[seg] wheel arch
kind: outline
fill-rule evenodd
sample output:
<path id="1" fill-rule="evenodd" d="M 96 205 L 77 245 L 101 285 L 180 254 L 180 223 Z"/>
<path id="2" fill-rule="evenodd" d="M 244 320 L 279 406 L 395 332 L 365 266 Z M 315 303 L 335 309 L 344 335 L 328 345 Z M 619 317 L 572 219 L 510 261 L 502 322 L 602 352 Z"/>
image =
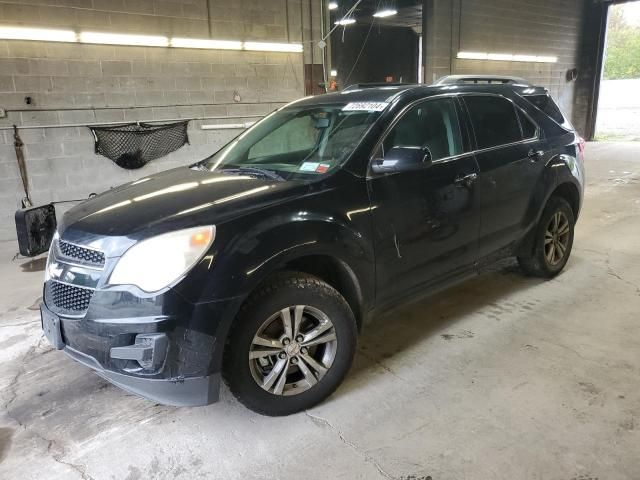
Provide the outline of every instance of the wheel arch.
<path id="1" fill-rule="evenodd" d="M 560 197 L 566 200 L 570 205 L 574 215 L 574 219 L 577 220 L 580 210 L 580 195 L 577 187 L 571 182 L 567 181 L 559 184 L 551 193 L 549 196 L 549 198 L 556 196 Z"/>
<path id="2" fill-rule="evenodd" d="M 530 254 L 533 248 L 533 239 L 531 234 L 535 229 L 550 199 L 555 196 L 565 199 L 569 204 L 574 215 L 574 220 L 577 220 L 580 210 L 581 203 L 579 189 L 573 182 L 566 180 L 556 185 L 546 196 L 541 208 L 538 208 L 535 219 L 527 233 L 522 239 L 520 243 L 515 248 L 515 252 L 517 256 Z"/>
<path id="3" fill-rule="evenodd" d="M 293 271 L 310 274 L 319 278 L 337 290 L 345 299 L 353 312 L 358 327 L 358 331 L 361 331 L 363 322 L 364 298 L 361 284 L 353 269 L 344 261 L 331 255 L 319 254 L 300 256 L 287 262 L 279 269 L 275 273 L 283 271 Z"/>
<path id="4" fill-rule="evenodd" d="M 316 276 L 334 288 L 345 298 L 355 317 L 358 333 L 361 330 L 368 307 L 373 300 L 373 293 L 371 289 L 361 277 L 366 273 L 358 269 L 347 261 L 323 249 L 314 250 L 313 245 L 304 245 L 294 255 L 293 250 L 282 254 L 280 258 L 265 262 L 255 274 L 260 277 L 245 285 L 248 287 L 241 296 L 236 298 L 225 315 L 225 320 L 219 327 L 217 334 L 219 348 L 215 348 L 210 370 L 216 372 L 221 370 L 224 352 L 235 325 L 238 314 L 249 300 L 252 294 L 275 276 L 285 272 L 298 272 Z"/>
<path id="5" fill-rule="evenodd" d="M 316 276 L 338 291 L 345 299 L 354 314 L 358 333 L 362 330 L 363 320 L 367 301 L 364 297 L 362 285 L 353 269 L 343 260 L 331 255 L 311 253 L 293 258 L 281 263 L 264 276 L 249 292 L 236 302 L 233 308 L 233 313 L 221 328 L 218 333 L 219 344 L 220 348 L 216 348 L 210 365 L 210 372 L 222 372 L 225 353 L 229 347 L 229 342 L 234 329 L 235 321 L 238 314 L 249 301 L 252 294 L 260 289 L 272 279 L 285 272 L 300 273 Z"/>

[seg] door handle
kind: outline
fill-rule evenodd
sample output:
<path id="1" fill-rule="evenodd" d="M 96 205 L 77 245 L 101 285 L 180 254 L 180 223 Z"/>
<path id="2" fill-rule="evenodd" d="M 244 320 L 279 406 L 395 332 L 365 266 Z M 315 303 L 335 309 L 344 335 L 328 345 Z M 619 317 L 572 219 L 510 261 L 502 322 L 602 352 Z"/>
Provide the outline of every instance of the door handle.
<path id="1" fill-rule="evenodd" d="M 536 150 L 532 149 L 528 151 L 528 156 L 530 160 L 535 162 L 536 161 L 544 156 L 545 152 L 541 150 Z"/>
<path id="2" fill-rule="evenodd" d="M 464 176 L 460 176 L 458 177 L 454 180 L 454 184 L 459 187 L 463 187 L 470 188 L 476 180 L 478 176 L 477 173 L 472 173 Z"/>

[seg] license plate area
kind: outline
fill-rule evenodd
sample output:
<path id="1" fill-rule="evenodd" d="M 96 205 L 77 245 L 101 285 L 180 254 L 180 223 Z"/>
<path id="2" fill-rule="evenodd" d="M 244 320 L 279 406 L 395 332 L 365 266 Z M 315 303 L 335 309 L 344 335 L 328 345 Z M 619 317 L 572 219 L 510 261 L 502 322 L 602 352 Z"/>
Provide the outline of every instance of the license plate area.
<path id="1" fill-rule="evenodd" d="M 62 338 L 60 322 L 60 318 L 56 315 L 50 312 L 46 308 L 42 307 L 41 308 L 42 327 L 46 337 L 53 347 L 59 350 L 64 349 L 64 343 Z"/>

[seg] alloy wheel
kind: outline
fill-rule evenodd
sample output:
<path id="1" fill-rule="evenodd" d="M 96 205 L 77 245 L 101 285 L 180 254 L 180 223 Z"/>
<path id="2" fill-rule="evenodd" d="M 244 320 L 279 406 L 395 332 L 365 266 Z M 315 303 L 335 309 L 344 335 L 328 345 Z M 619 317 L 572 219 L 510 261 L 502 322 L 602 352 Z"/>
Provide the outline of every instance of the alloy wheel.
<path id="1" fill-rule="evenodd" d="M 337 339 L 334 325 L 326 314 L 314 307 L 303 305 L 295 305 L 283 309 L 269 317 L 261 326 L 253 338 L 249 352 L 249 363 L 253 378 L 262 389 L 276 395 L 295 395 L 310 389 L 322 379 L 333 363 L 337 350 Z"/>
<path id="2" fill-rule="evenodd" d="M 556 266 L 564 259 L 568 248 L 570 233 L 570 224 L 568 219 L 562 211 L 558 211 L 552 216 L 545 232 L 545 239 L 544 244 L 545 256 L 547 263 L 551 266 Z"/>

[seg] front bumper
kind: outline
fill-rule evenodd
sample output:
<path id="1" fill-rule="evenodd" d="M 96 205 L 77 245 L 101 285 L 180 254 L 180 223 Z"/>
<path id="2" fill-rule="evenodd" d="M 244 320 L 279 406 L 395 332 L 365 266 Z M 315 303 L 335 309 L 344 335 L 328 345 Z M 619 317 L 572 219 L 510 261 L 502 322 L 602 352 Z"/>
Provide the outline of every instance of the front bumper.
<path id="1" fill-rule="evenodd" d="M 228 309 L 230 301 L 191 304 L 173 292 L 167 292 L 153 302 L 161 309 L 147 309 L 126 292 L 102 292 L 96 291 L 86 314 L 80 318 L 70 318 L 51 310 L 45 303 L 41 304 L 43 327 L 51 343 L 73 359 L 93 369 L 100 376 L 127 391 L 166 405 L 185 406 L 207 405 L 218 400 L 220 380 L 220 352 L 217 346 L 217 330 Z M 104 307 L 106 302 L 112 305 L 107 311 Z"/>
<path id="2" fill-rule="evenodd" d="M 220 377 L 219 373 L 201 377 L 192 377 L 186 378 L 182 377 L 163 379 L 142 378 L 106 370 L 92 357 L 66 346 L 62 349 L 69 357 L 92 369 L 101 377 L 124 390 L 147 399 L 166 405 L 179 406 L 195 406 L 206 405 L 216 402 L 219 396 Z"/>

